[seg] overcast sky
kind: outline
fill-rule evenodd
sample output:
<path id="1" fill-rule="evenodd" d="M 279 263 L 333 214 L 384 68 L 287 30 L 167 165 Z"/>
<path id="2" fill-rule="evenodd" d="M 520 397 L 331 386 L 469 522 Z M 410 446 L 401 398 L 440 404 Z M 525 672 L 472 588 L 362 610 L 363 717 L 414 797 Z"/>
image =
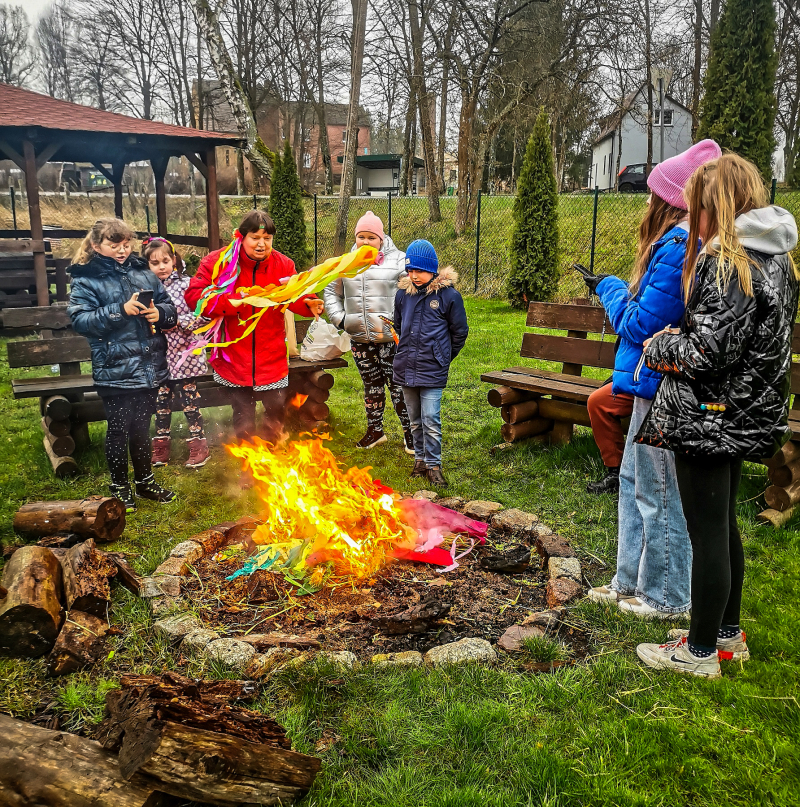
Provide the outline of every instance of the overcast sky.
<path id="1" fill-rule="evenodd" d="M 31 22 L 35 21 L 44 10 L 51 4 L 52 0 L 25 0 L 23 6 Z"/>

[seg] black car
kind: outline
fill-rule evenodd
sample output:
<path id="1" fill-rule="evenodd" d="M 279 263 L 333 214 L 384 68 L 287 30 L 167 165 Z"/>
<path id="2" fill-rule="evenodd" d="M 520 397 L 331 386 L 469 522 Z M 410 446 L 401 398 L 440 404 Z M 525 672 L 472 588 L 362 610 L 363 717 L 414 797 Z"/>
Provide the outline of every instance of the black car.
<path id="1" fill-rule="evenodd" d="M 618 186 L 619 192 L 625 193 L 638 192 L 648 192 L 647 179 L 646 164 L 633 164 L 623 167 L 620 171 L 618 177 Z"/>

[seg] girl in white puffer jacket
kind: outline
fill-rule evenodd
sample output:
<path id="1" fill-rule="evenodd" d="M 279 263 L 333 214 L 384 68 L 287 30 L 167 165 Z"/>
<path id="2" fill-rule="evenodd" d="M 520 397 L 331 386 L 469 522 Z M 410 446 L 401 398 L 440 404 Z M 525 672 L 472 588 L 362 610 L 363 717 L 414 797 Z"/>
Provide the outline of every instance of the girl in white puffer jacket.
<path id="1" fill-rule="evenodd" d="M 379 254 L 374 265 L 353 279 L 340 279 L 330 284 L 324 291 L 325 307 L 331 322 L 351 335 L 353 357 L 363 381 L 368 431 L 356 446 L 367 449 L 388 442 L 383 429 L 383 418 L 386 400 L 385 387 L 389 387 L 391 399 L 403 429 L 406 454 L 414 454 L 409 420 L 401 387 L 393 380 L 393 362 L 396 351 L 396 345 L 390 328 L 380 317 L 392 318 L 398 281 L 405 273 L 405 256 L 384 233 L 382 220 L 370 210 L 356 223 L 354 249 L 366 244 L 378 248 Z"/>

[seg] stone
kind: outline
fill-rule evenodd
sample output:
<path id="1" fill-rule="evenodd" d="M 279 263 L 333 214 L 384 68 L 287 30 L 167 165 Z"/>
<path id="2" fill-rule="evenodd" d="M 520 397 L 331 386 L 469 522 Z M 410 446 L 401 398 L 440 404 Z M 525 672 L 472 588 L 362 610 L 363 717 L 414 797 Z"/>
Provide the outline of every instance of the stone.
<path id="1" fill-rule="evenodd" d="M 580 583 L 582 579 L 582 574 L 580 561 L 574 557 L 551 557 L 548 562 L 548 567 L 550 579 L 563 578 L 571 579 Z"/>
<path id="2" fill-rule="evenodd" d="M 448 509 L 458 512 L 462 512 L 467 501 L 461 497 L 456 496 L 437 500 L 437 504 Z"/>
<path id="3" fill-rule="evenodd" d="M 372 664 L 378 667 L 387 667 L 391 666 L 406 667 L 418 667 L 423 665 L 424 661 L 422 654 L 417 651 L 405 651 L 401 652 L 374 655 L 371 660 Z"/>
<path id="4" fill-rule="evenodd" d="M 140 589 L 139 596 L 146 599 L 165 596 L 172 597 L 178 597 L 180 594 L 181 577 L 171 575 L 170 576 L 148 577 L 142 578 Z"/>
<path id="5" fill-rule="evenodd" d="M 220 531 L 215 529 L 209 529 L 195 535 L 189 539 L 201 545 L 206 555 L 212 554 L 225 544 L 226 540 L 226 533 Z"/>
<path id="6" fill-rule="evenodd" d="M 476 662 L 491 663 L 497 660 L 497 654 L 488 641 L 477 638 L 466 638 L 456 642 L 435 647 L 428 651 L 425 655 L 425 662 L 436 667 L 452 664 Z"/>
<path id="7" fill-rule="evenodd" d="M 537 625 L 545 629 L 545 631 L 552 631 L 558 626 L 560 619 L 559 612 L 552 610 L 533 613 L 523 619 L 522 625 Z"/>
<path id="8" fill-rule="evenodd" d="M 439 498 L 439 494 L 433 491 L 425 490 L 419 490 L 413 494 L 413 499 L 420 500 L 426 500 L 431 502 L 435 502 Z"/>
<path id="9" fill-rule="evenodd" d="M 238 672 L 244 671 L 256 654 L 254 648 L 250 645 L 233 638 L 224 638 L 209 642 L 204 649 L 204 654 L 209 660 L 218 662 L 225 666 Z"/>
<path id="10" fill-rule="evenodd" d="M 493 515 L 504 508 L 500 503 L 481 500 L 475 500 L 467 503 L 464 507 L 464 514 L 470 518 L 483 521 L 488 522 Z"/>
<path id="11" fill-rule="evenodd" d="M 201 545 L 193 541 L 185 541 L 176 545 L 171 551 L 170 556 L 174 558 L 181 558 L 187 563 L 191 563 L 203 557 L 205 553 Z"/>
<path id="12" fill-rule="evenodd" d="M 536 535 L 541 536 L 548 536 L 553 534 L 553 530 L 546 525 L 540 522 L 534 526 L 533 531 Z"/>
<path id="13" fill-rule="evenodd" d="M 506 629 L 504 633 L 497 642 L 497 646 L 508 652 L 512 652 L 521 650 L 523 641 L 528 638 L 537 637 L 541 637 L 545 635 L 545 629 L 538 625 L 513 625 Z"/>
<path id="14" fill-rule="evenodd" d="M 171 576 L 182 576 L 188 573 L 188 564 L 184 558 L 180 557 L 169 557 L 154 570 L 153 575 L 155 577 L 164 575 Z"/>
<path id="15" fill-rule="evenodd" d="M 538 522 L 538 516 L 514 508 L 495 513 L 491 520 L 491 526 L 495 529 L 518 536 L 529 536 L 533 531 L 534 527 Z"/>
<path id="16" fill-rule="evenodd" d="M 273 647 L 265 653 L 256 653 L 251 660 L 245 670 L 246 675 L 251 678 L 263 678 L 295 659 L 306 655 L 296 648 L 278 647 Z"/>
<path id="17" fill-rule="evenodd" d="M 354 653 L 347 651 L 324 651 L 318 654 L 318 657 L 326 659 L 331 663 L 337 666 L 341 666 L 351 670 L 357 665 L 358 661 Z"/>
<path id="18" fill-rule="evenodd" d="M 172 642 L 178 642 L 188 635 L 188 634 L 203 628 L 202 624 L 198 618 L 191 614 L 184 612 L 158 620 L 154 623 L 153 628 L 156 633 Z"/>
<path id="19" fill-rule="evenodd" d="M 556 534 L 546 535 L 542 535 L 538 533 L 534 544 L 534 549 L 542 558 L 544 562 L 553 557 L 567 558 L 575 556 L 575 552 L 566 539 Z"/>
<path id="20" fill-rule="evenodd" d="M 182 608 L 184 605 L 183 598 L 174 596 L 159 596 L 148 599 L 148 603 L 151 613 L 155 616 L 170 613 Z"/>
<path id="21" fill-rule="evenodd" d="M 202 628 L 193 631 L 185 636 L 181 643 L 181 649 L 185 652 L 195 652 L 203 650 L 210 642 L 220 638 L 218 633 L 209 629 Z"/>
<path id="22" fill-rule="evenodd" d="M 579 598 L 583 595 L 583 589 L 580 583 L 570 579 L 563 578 L 549 579 L 546 588 L 546 598 L 547 604 L 550 608 L 554 608 L 565 605 Z"/>

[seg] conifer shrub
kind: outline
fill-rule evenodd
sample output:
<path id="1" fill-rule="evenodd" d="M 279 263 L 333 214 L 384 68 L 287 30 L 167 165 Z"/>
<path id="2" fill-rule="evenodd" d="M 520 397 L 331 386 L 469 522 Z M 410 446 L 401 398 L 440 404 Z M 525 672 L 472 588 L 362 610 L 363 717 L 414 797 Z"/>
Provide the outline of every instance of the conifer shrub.
<path id="1" fill-rule="evenodd" d="M 312 253 L 307 243 L 306 227 L 299 179 L 293 154 L 290 145 L 287 140 L 282 157 L 277 152 L 274 159 L 270 193 L 269 212 L 276 226 L 276 233 L 273 244 L 274 248 L 293 260 L 299 272 L 311 266 Z"/>

